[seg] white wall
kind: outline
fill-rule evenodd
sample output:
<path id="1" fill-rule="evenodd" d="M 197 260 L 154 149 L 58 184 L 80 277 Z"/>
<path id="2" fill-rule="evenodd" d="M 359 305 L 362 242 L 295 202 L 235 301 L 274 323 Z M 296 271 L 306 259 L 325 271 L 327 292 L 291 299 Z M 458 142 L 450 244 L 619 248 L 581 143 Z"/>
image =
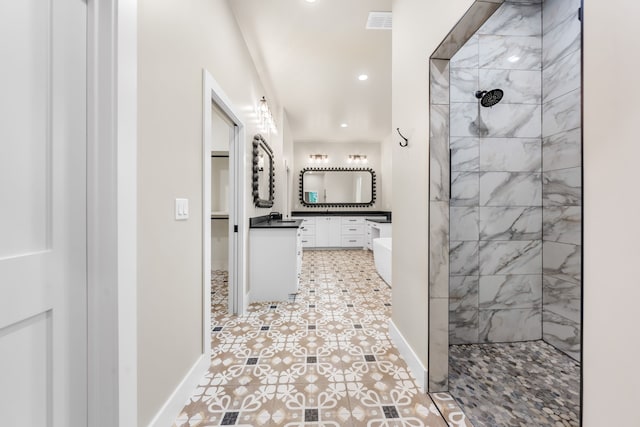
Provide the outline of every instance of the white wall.
<path id="1" fill-rule="evenodd" d="M 381 182 L 379 183 L 379 187 L 381 195 L 380 209 L 387 211 L 392 211 L 392 184 L 393 180 L 392 169 L 392 162 L 393 144 L 397 144 L 399 140 L 399 136 L 394 139 L 392 132 L 381 142 L 380 149 L 381 154 L 380 169 Z"/>
<path id="2" fill-rule="evenodd" d="M 291 194 L 291 202 L 292 210 L 302 211 L 306 210 L 311 211 L 317 211 L 319 208 L 306 208 L 300 203 L 299 190 L 299 175 L 302 168 L 309 167 L 363 167 L 373 169 L 376 174 L 376 193 L 377 197 L 374 205 L 367 208 L 331 208 L 328 210 L 382 210 L 382 202 L 384 195 L 381 184 L 383 183 L 385 178 L 382 173 L 381 162 L 381 143 L 351 143 L 295 142 L 293 145 L 294 162 L 293 173 L 293 186 Z M 368 163 L 364 164 L 348 163 L 347 159 L 349 154 L 363 154 L 367 156 Z M 310 163 L 308 160 L 310 154 L 328 154 L 328 163 Z"/>
<path id="3" fill-rule="evenodd" d="M 138 426 L 147 425 L 202 353 L 202 305 L 202 140 L 202 68 L 208 69 L 239 112 L 246 125 L 246 217 L 268 213 L 269 209 L 254 209 L 250 191 L 251 139 L 257 131 L 255 109 L 258 101 L 265 93 L 228 3 L 224 0 L 196 0 L 185 2 L 162 0 L 140 0 L 138 19 L 138 83 L 139 87 L 138 134 L 138 295 L 138 399 L 139 409 Z M 191 216 L 188 221 L 174 221 L 174 199 L 178 197 L 189 198 Z M 282 149 L 282 136 L 267 138 L 277 154 Z M 276 197 L 283 197 L 282 180 L 276 190 Z M 277 121 L 280 111 L 274 109 Z"/>
<path id="4" fill-rule="evenodd" d="M 283 201 L 281 211 L 285 216 L 289 216 L 292 209 L 291 193 L 297 192 L 296 182 L 294 170 L 293 138 L 287 116 L 286 111 L 282 110 L 282 123 L 283 153 L 283 163 L 287 163 L 284 166 L 289 169 L 287 173 L 285 168 L 285 187 L 283 197 L 287 199 Z"/>
<path id="5" fill-rule="evenodd" d="M 637 71 L 640 66 L 640 50 L 636 47 L 640 36 L 637 18 L 640 14 L 640 3 L 621 0 L 598 1 L 585 0 L 584 49 L 584 263 L 584 350 L 583 357 L 584 379 L 584 427 L 632 425 L 637 422 L 634 411 L 640 401 L 640 375 L 637 370 L 640 357 L 638 306 L 640 299 L 640 281 L 637 267 L 640 259 L 640 205 L 637 167 L 640 156 L 640 141 L 637 123 L 640 116 L 640 82 Z"/>
<path id="6" fill-rule="evenodd" d="M 397 133 L 393 133 L 392 155 L 393 183 L 392 201 L 393 209 L 393 288 L 392 303 L 394 308 L 392 318 L 394 323 L 423 364 L 427 367 L 428 333 L 428 192 L 429 76 L 428 59 L 431 54 L 472 3 L 472 0 L 393 0 L 392 68 L 392 126 L 394 130 L 398 127 L 409 140 L 408 146 L 402 149 L 397 143 Z"/>

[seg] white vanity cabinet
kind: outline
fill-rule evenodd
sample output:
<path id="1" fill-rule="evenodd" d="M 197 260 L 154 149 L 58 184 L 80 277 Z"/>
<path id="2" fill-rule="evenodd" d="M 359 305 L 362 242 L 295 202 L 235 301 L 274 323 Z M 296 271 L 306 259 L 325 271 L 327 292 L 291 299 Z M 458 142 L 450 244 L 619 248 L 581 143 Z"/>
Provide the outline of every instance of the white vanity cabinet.
<path id="1" fill-rule="evenodd" d="M 368 238 L 367 229 L 367 219 L 372 218 L 386 218 L 383 216 L 338 216 L 325 215 L 319 216 L 292 217 L 302 220 L 302 244 L 303 248 L 363 248 L 367 247 Z"/>
<path id="2" fill-rule="evenodd" d="M 365 226 L 365 222 L 363 217 L 342 217 L 341 236 L 341 247 L 364 247 Z"/>
<path id="3" fill-rule="evenodd" d="M 287 301 L 290 294 L 297 294 L 302 263 L 302 228 L 285 227 L 280 228 L 250 228 L 250 301 Z"/>
<path id="4" fill-rule="evenodd" d="M 302 247 L 316 247 L 316 218 L 312 217 L 307 217 L 305 218 L 298 218 L 302 220 L 301 229 L 301 241 Z"/>

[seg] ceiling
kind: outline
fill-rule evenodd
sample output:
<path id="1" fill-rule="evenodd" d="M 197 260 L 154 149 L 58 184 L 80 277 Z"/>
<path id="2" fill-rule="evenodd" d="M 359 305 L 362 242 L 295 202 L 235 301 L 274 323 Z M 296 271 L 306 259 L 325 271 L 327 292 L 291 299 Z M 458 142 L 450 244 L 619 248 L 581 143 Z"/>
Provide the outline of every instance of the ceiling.
<path id="1" fill-rule="evenodd" d="M 369 11 L 391 11 L 391 0 L 318 0 L 312 3 L 302 0 L 229 0 L 232 8 L 268 94 L 275 96 L 286 111 L 294 141 L 335 142 L 380 142 L 391 132 L 391 30 L 368 30 L 365 28 Z M 357 80 L 362 73 L 370 77 L 365 81 Z M 340 127 L 345 122 L 349 127 Z"/>

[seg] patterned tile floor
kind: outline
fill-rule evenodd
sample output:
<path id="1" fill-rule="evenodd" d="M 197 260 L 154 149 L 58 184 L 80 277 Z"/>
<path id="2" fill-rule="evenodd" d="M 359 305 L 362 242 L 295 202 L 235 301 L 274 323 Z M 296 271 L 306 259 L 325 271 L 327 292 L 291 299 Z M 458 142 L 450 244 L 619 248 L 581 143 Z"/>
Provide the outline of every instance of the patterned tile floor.
<path id="1" fill-rule="evenodd" d="M 371 252 L 359 250 L 345 251 L 305 251 L 299 292 L 293 301 L 251 304 L 248 315 L 242 317 L 226 315 L 226 275 L 218 271 L 213 276 L 212 305 L 212 341 L 213 355 L 210 369 L 176 420 L 174 427 L 185 427 L 229 425 L 258 426 L 330 426 L 340 427 L 447 426 L 431 398 L 419 391 L 404 361 L 390 341 L 387 324 L 391 311 L 391 290 L 376 273 Z"/>
<path id="2" fill-rule="evenodd" d="M 454 345 L 450 347 L 450 393 L 458 402 L 475 427 L 520 426 L 534 427 L 553 426 L 578 426 L 580 409 L 579 388 L 580 365 L 575 361 L 543 341 L 504 344 L 488 344 Z"/>

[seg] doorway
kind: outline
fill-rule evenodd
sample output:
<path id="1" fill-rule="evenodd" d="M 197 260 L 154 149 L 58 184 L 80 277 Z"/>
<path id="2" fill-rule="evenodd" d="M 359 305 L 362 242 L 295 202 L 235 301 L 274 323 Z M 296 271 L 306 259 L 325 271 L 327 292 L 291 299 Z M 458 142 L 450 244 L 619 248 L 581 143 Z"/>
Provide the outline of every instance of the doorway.
<path id="1" fill-rule="evenodd" d="M 231 193 L 229 186 L 230 181 L 229 176 L 230 147 L 234 143 L 235 125 L 223 111 L 212 101 L 211 134 L 211 224 L 211 280 L 212 286 L 211 295 L 213 313 L 235 313 L 234 301 L 228 288 L 228 278 L 230 270 L 230 241 L 233 237 L 233 230 L 229 226 L 229 209 Z"/>
<path id="2" fill-rule="evenodd" d="M 244 195 L 243 160 L 246 153 L 242 142 L 244 139 L 244 125 L 227 97 L 208 71 L 203 70 L 204 95 L 203 100 L 203 205 L 203 301 L 204 309 L 203 348 L 208 352 L 210 345 L 212 300 L 212 277 L 228 286 L 222 291 L 227 294 L 226 313 L 241 315 L 245 310 L 246 301 L 244 280 L 245 252 L 242 242 L 244 233 Z"/>

